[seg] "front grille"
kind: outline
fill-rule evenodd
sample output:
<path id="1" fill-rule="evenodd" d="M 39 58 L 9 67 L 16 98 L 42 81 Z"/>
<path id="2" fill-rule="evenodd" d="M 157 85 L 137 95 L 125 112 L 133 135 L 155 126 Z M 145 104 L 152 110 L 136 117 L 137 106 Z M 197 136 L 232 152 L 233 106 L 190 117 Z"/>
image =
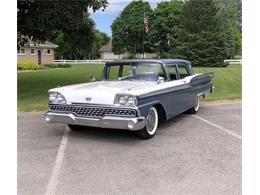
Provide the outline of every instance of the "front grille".
<path id="1" fill-rule="evenodd" d="M 49 108 L 50 111 L 66 113 L 72 113 L 75 115 L 85 117 L 102 117 L 106 115 L 113 115 L 122 116 L 133 117 L 137 116 L 136 110 L 132 109 L 111 108 L 98 107 L 82 106 L 75 105 L 71 106 L 65 105 L 50 105 Z"/>

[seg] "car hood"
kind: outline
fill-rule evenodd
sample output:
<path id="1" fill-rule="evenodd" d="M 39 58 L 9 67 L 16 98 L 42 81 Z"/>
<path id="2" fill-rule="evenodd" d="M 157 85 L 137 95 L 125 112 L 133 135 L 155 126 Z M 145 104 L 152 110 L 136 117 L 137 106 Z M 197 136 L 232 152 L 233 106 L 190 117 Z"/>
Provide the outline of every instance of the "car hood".
<path id="1" fill-rule="evenodd" d="M 146 81 L 101 81 L 97 82 L 87 83 L 81 84 L 71 85 L 63 87 L 59 87 L 54 89 L 49 90 L 49 92 L 59 92 L 65 97 L 68 104 L 75 103 L 81 103 L 100 104 L 113 105 L 114 103 L 115 98 L 116 94 L 126 94 L 139 95 L 136 93 L 143 90 L 141 89 L 146 89 L 154 85 L 157 85 L 156 82 Z"/>

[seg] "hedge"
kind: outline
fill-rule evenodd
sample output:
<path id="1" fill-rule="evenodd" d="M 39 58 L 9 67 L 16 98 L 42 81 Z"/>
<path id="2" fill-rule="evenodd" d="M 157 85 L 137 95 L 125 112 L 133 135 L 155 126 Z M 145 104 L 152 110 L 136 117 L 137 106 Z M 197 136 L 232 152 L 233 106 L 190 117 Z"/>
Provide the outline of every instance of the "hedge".
<path id="1" fill-rule="evenodd" d="M 17 62 L 17 69 L 20 70 L 35 70 L 39 68 L 39 67 L 36 63 L 28 61 L 20 61 L 22 62 Z"/>
<path id="2" fill-rule="evenodd" d="M 44 68 L 70 68 L 71 66 L 71 64 L 46 64 L 45 63 Z"/>

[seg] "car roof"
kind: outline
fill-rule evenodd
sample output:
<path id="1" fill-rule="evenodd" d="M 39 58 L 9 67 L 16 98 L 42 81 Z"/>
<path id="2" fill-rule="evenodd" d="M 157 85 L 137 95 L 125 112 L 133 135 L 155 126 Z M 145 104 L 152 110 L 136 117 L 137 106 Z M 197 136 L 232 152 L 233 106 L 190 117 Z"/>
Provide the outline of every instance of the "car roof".
<path id="1" fill-rule="evenodd" d="M 181 63 L 186 65 L 191 66 L 191 62 L 186 60 L 180 59 L 125 59 L 121 60 L 116 60 L 107 62 L 106 65 L 112 65 L 126 63 L 140 63 L 145 62 L 160 63 L 168 65 L 167 64 Z"/>

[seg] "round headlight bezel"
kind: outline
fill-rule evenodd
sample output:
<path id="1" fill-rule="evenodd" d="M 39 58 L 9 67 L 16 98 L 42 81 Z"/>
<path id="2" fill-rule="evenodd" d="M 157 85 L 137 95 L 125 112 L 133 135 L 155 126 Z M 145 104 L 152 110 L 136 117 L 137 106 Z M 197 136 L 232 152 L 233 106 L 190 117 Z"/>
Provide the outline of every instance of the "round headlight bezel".
<path id="1" fill-rule="evenodd" d="M 54 102 L 56 99 L 56 94 L 54 93 L 50 93 L 49 96 L 49 100 L 50 102 Z"/>
<path id="2" fill-rule="evenodd" d="M 54 104 L 66 104 L 66 99 L 61 93 L 53 92 L 54 93 L 50 93 L 49 96 L 49 103 Z"/>
<path id="3" fill-rule="evenodd" d="M 137 101 L 137 98 L 134 96 L 129 96 L 127 99 L 127 104 L 131 106 L 135 106 Z"/>
<path id="4" fill-rule="evenodd" d="M 137 97 L 136 97 L 132 95 L 117 95 L 117 97 L 115 103 L 116 104 L 120 105 L 121 106 L 136 106 L 137 104 Z"/>
<path id="5" fill-rule="evenodd" d="M 124 96 L 119 96 L 118 99 L 118 103 L 121 105 L 125 105 L 127 102 L 127 98 Z"/>

